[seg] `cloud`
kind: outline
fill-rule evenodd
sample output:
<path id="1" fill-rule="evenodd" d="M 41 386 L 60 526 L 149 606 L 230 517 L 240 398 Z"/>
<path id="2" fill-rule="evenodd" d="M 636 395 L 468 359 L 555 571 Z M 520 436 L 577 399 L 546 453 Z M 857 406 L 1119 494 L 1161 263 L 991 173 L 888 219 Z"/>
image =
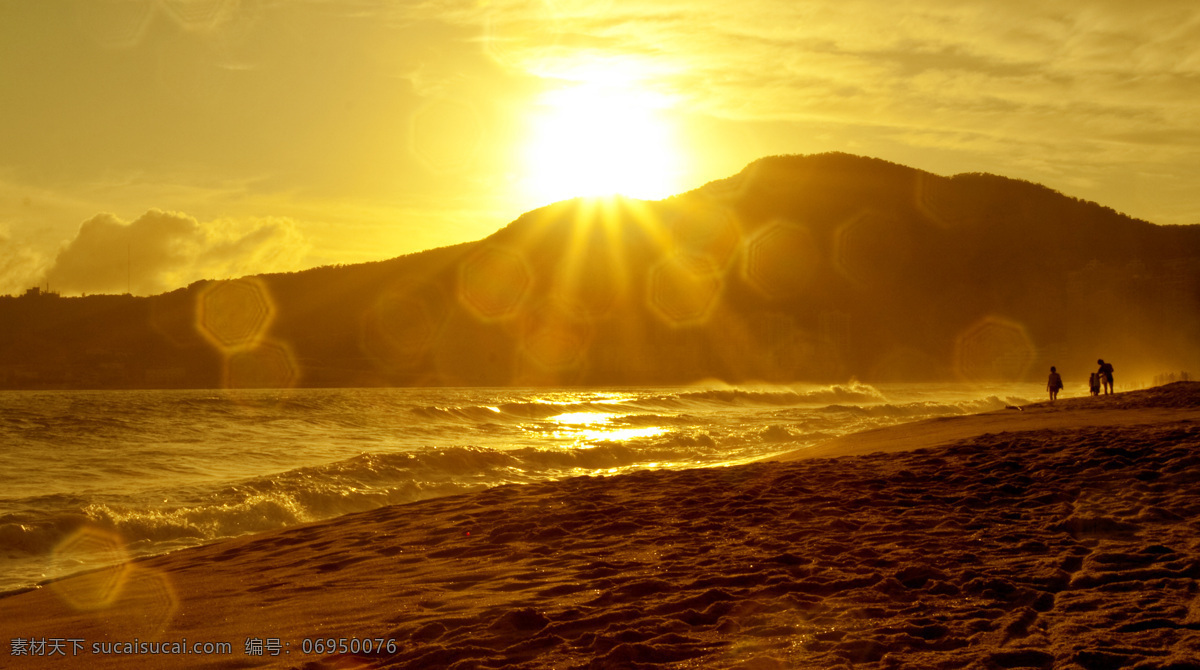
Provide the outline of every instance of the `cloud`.
<path id="1" fill-rule="evenodd" d="M 38 255 L 29 248 L 16 244 L 4 232 L 0 230 L 0 295 L 12 295 L 21 293 L 35 283 L 33 278 L 39 275 L 38 270 L 43 261 Z"/>
<path id="2" fill-rule="evenodd" d="M 112 214 L 100 214 L 83 223 L 74 239 L 60 250 L 46 277 L 52 289 L 66 294 L 87 293 L 124 293 L 129 290 L 136 295 L 149 295 L 169 291 L 200 279 L 216 279 L 296 269 L 310 246 L 291 220 L 279 218 L 258 219 L 247 221 L 220 220 L 204 223 L 184 214 L 151 210 L 131 223 L 124 222 Z"/>
<path id="3" fill-rule="evenodd" d="M 1082 170 L 1109 174 L 1108 181 L 1119 181 L 1132 156 L 1156 171 L 1179 172 L 1200 146 L 1193 130 L 1200 121 L 1200 52 L 1193 47 L 1200 39 L 1200 17 L 1193 0 L 1153 0 L 1139 4 L 1115 0 L 1013 1 L 1002 3 L 948 3 L 941 0 L 842 0 L 838 2 L 763 0 L 648 0 L 634 4 L 605 0 L 557 0 L 478 3 L 467 0 L 428 0 L 405 6 L 420 17 L 476 27 L 485 51 L 505 67 L 543 78 L 546 87 L 597 64 L 602 71 L 613 62 L 640 76 L 635 85 L 670 96 L 679 112 L 726 122 L 786 126 L 790 137 L 824 138 L 790 145 L 782 134 L 775 138 L 789 150 L 845 149 L 912 157 L 936 145 L 942 160 L 960 169 L 1011 170 L 1023 163 L 1051 161 L 1054 171 Z M 1038 171 L 1016 175 L 1040 179 L 1050 174 Z"/>
<path id="4" fill-rule="evenodd" d="M 774 121 L 840 120 L 847 124 L 891 125 L 904 128 L 993 129 L 998 116 L 1024 115 L 1012 130 L 1059 137 L 1074 124 L 1046 123 L 1046 111 L 1062 111 L 1074 101 L 1087 100 L 1102 108 L 1085 129 L 1100 133 L 1116 125 L 1189 127 L 1194 121 L 1194 96 L 1200 93 L 1200 59 L 1188 45 L 1200 38 L 1200 19 L 1189 2 L 1161 0 L 1143 5 L 1093 0 L 1080 0 L 1064 6 L 1024 0 L 1007 3 L 947 3 L 937 0 L 897 3 L 874 0 L 844 0 L 838 3 L 749 0 L 733 4 L 711 0 L 658 0 L 631 4 L 595 1 L 476 3 L 472 12 L 461 2 L 424 3 L 419 12 L 439 12 L 443 21 L 486 23 L 505 54 L 504 64 L 548 77 L 576 71 L 578 61 L 636 60 L 652 84 L 678 94 L 690 110 L 735 120 Z"/>

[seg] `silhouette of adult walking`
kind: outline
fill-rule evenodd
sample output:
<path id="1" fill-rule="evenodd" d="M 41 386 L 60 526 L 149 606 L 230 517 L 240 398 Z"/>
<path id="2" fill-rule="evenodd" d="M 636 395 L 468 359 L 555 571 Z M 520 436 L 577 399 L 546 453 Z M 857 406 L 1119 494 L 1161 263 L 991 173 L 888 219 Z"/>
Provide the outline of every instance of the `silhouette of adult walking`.
<path id="1" fill-rule="evenodd" d="M 1105 394 L 1111 394 L 1113 391 L 1113 364 L 1107 363 L 1102 359 L 1098 359 L 1099 369 L 1098 374 L 1103 385 Z"/>
<path id="2" fill-rule="evenodd" d="M 1057 372 L 1055 366 L 1051 366 L 1047 384 L 1047 389 L 1049 392 L 1049 396 L 1051 401 L 1055 400 L 1059 392 L 1064 387 L 1061 377 Z"/>

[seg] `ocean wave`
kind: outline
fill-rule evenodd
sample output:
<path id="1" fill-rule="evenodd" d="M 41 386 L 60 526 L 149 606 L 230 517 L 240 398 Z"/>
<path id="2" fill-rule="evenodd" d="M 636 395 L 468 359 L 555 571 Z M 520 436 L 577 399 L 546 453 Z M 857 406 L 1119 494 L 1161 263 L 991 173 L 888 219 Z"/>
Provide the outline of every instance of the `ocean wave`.
<path id="1" fill-rule="evenodd" d="M 408 409 L 412 414 L 422 418 L 442 421 L 469 422 L 548 420 L 563 414 L 590 413 L 620 417 L 631 415 L 668 419 L 676 413 L 688 411 L 707 411 L 743 407 L 767 407 L 810 406 L 833 403 L 858 403 L 871 404 L 887 401 L 882 393 L 872 386 L 855 381 L 846 384 L 806 390 L 721 388 L 713 389 L 683 389 L 666 393 L 661 390 L 624 392 L 621 401 L 592 400 L 568 401 L 519 401 L 499 402 L 494 405 L 419 406 Z"/>
<path id="2" fill-rule="evenodd" d="M 27 555 L 40 555 L 49 553 L 73 532 L 90 521 L 87 515 L 78 509 L 73 511 L 45 512 L 33 512 L 0 516 L 0 556 L 11 558 Z"/>
<path id="3" fill-rule="evenodd" d="M 796 436 L 784 426 L 776 424 L 758 430 L 758 438 L 764 442 L 787 442 L 794 441 Z"/>
<path id="4" fill-rule="evenodd" d="M 506 389 L 368 389 L 241 392 L 71 393 L 8 396 L 0 437 L 9 447 L 0 457 L 0 469 L 14 475 L 0 501 L 0 573 L 0 590 L 7 583 L 27 585 L 62 566 L 81 569 L 56 550 L 86 526 L 122 537 L 132 555 L 154 553 L 400 503 L 467 492 L 501 484 L 534 482 L 580 475 L 616 474 L 644 468 L 703 467 L 764 457 L 851 432 L 925 418 L 992 410 L 1023 402 L 1004 397 L 1007 388 L 988 398 L 959 399 L 973 390 L 875 386 L 854 382 L 834 386 L 522 390 Z"/>
<path id="5" fill-rule="evenodd" d="M 640 413 L 613 417 L 612 425 L 632 427 L 690 426 L 703 423 L 702 419 L 692 414 Z"/>
<path id="6" fill-rule="evenodd" d="M 421 418 L 437 420 L 487 422 L 503 419 L 499 408 L 488 406 L 442 407 L 430 406 L 416 407 L 409 410 L 413 415 Z"/>
<path id="7" fill-rule="evenodd" d="M 327 464 L 299 468 L 206 491 L 192 487 L 182 500 L 150 503 L 121 500 L 70 501 L 77 504 L 57 512 L 33 511 L 0 516 L 0 545 L 9 556 L 47 554 L 85 524 L 117 533 L 129 546 L 170 547 L 203 543 L 248 533 L 265 531 L 395 504 L 464 493 L 505 483 L 525 483 L 581 474 L 625 470 L 653 463 L 694 463 L 698 449 L 711 451 L 716 442 L 706 435 L 681 435 L 649 445 L 613 441 L 583 448 L 525 448 L 502 450 L 474 447 L 445 447 L 405 453 L 365 454 Z"/>
<path id="8" fill-rule="evenodd" d="M 495 405 L 469 405 L 448 407 L 430 406 L 415 407 L 409 410 L 413 414 L 423 418 L 439 420 L 484 422 L 510 421 L 547 420 L 559 415 L 577 413 L 588 413 L 618 415 L 629 411 L 629 406 L 620 404 L 589 402 L 570 403 L 556 402 L 502 402 Z"/>
<path id="9" fill-rule="evenodd" d="M 808 390 L 756 390 L 733 388 L 683 392 L 678 395 L 681 400 L 714 404 L 743 406 L 749 405 L 785 406 L 792 405 L 813 405 L 850 402 L 859 403 L 871 403 L 882 402 L 887 400 L 877 388 L 855 381 L 847 384 Z"/>

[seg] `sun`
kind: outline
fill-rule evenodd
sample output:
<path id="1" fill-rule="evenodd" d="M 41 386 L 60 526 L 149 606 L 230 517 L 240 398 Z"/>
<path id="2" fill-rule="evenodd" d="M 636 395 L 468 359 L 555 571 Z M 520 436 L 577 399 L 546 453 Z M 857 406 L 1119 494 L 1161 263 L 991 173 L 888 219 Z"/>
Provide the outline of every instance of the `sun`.
<path id="1" fill-rule="evenodd" d="M 526 194 L 541 204 L 581 196 L 622 195 L 635 198 L 658 199 L 679 192 L 681 159 L 674 129 L 664 116 L 669 104 L 664 96 L 628 86 L 583 83 L 544 94 L 530 118 L 529 138 L 525 147 L 523 179 Z"/>

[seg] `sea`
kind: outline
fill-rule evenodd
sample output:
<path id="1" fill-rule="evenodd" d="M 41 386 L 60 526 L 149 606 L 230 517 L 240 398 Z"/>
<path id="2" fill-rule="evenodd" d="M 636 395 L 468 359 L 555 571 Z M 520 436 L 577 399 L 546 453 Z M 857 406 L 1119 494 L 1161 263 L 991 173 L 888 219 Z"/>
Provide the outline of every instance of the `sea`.
<path id="1" fill-rule="evenodd" d="M 634 388 L 378 388 L 250 390 L 0 391 L 0 593 L 20 591 L 59 577 L 117 562 L 396 504 L 471 492 L 498 485 L 530 483 L 579 476 L 611 476 L 638 470 L 728 467 L 818 445 L 840 435 L 910 421 L 994 410 L 1041 398 L 1041 389 L 1031 384 L 869 384 L 853 382 L 838 385 L 638 387 Z"/>

